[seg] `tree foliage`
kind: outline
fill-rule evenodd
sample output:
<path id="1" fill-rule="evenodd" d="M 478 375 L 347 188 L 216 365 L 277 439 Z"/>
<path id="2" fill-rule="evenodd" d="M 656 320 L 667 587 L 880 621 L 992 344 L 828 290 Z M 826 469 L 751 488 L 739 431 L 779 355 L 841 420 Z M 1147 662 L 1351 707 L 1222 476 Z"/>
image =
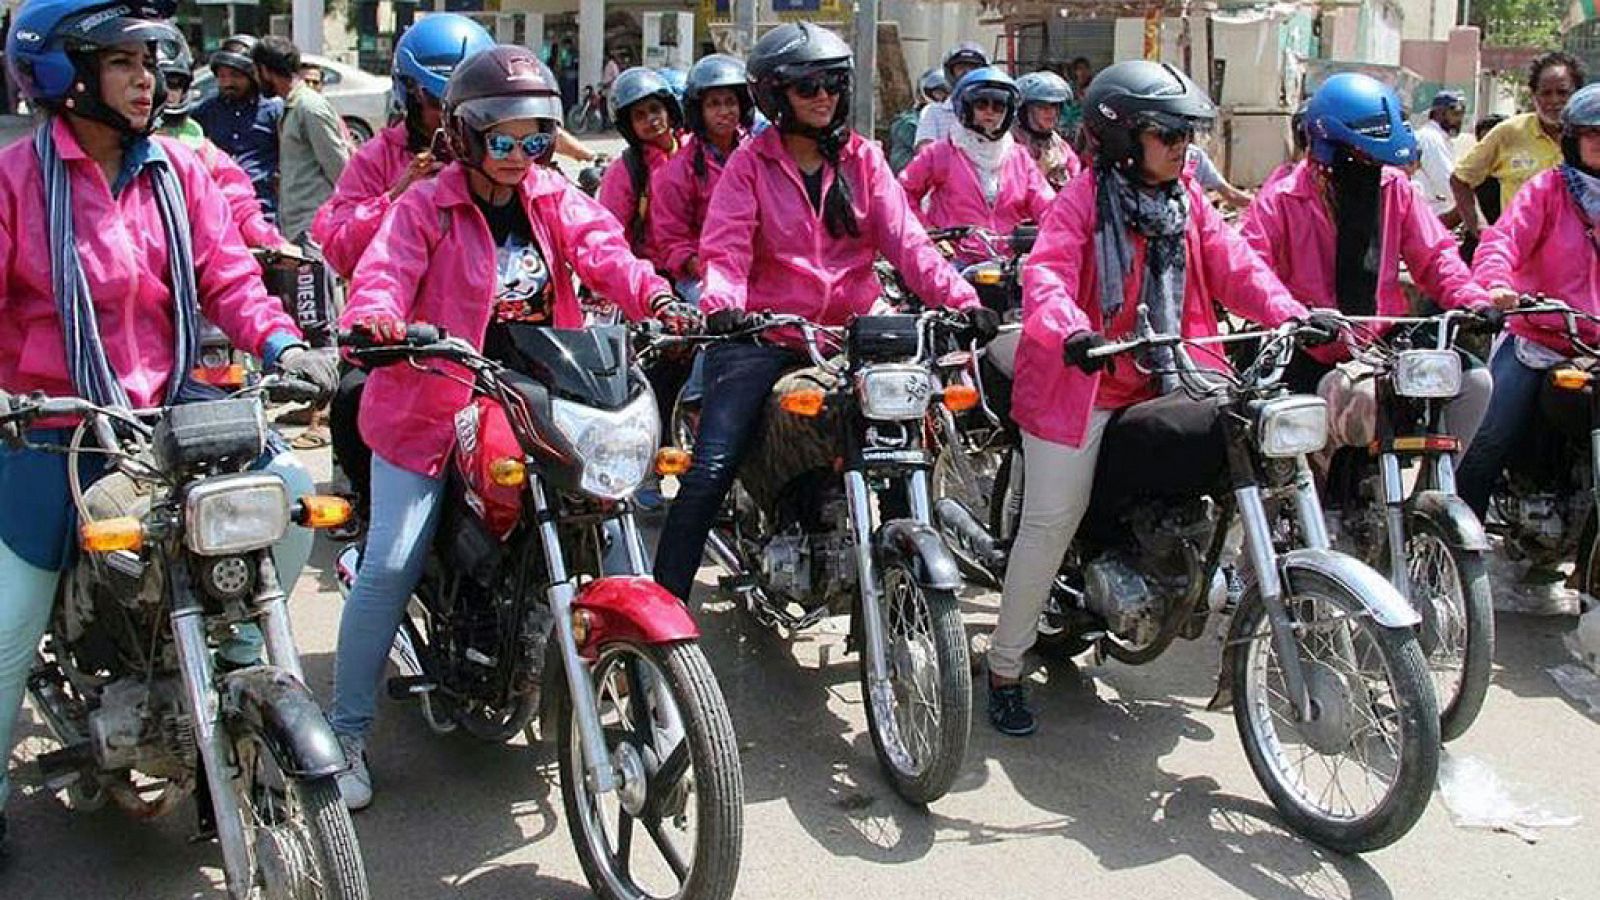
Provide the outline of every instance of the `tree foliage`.
<path id="1" fill-rule="evenodd" d="M 1572 0 L 1473 0 L 1470 13 L 1470 22 L 1482 28 L 1484 44 L 1503 46 L 1554 48 L 1560 47 L 1560 28 L 1562 20 L 1571 6 Z"/>

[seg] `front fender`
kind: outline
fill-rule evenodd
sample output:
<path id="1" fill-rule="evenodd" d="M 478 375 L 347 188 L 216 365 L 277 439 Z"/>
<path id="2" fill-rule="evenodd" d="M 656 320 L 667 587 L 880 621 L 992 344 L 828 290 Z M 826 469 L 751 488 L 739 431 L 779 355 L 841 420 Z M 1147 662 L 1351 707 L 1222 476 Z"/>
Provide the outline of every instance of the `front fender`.
<path id="1" fill-rule="evenodd" d="M 260 735 L 288 776 L 298 779 L 312 779 L 339 773 L 349 768 L 343 751 L 321 708 L 306 687 L 294 676 L 276 667 L 262 665 L 230 672 L 223 679 L 220 692 L 221 714 L 230 728 L 250 728 Z"/>
<path id="2" fill-rule="evenodd" d="M 643 577 L 609 577 L 590 582 L 573 601 L 574 609 L 589 613 L 591 625 L 587 639 L 578 649 L 586 657 L 593 657 L 605 643 L 612 641 L 632 641 L 645 644 L 662 644 L 699 639 L 698 626 L 684 603 L 652 579 Z"/>
<path id="3" fill-rule="evenodd" d="M 958 564 L 941 537 L 930 525 L 910 519 L 896 519 L 883 524 L 876 535 L 880 553 L 896 553 L 913 566 L 915 576 L 922 587 L 936 590 L 959 591 L 963 584 Z"/>
<path id="4" fill-rule="evenodd" d="M 1391 628 L 1411 628 L 1421 623 L 1420 616 L 1391 583 L 1368 565 L 1349 555 L 1328 549 L 1300 548 L 1285 553 L 1281 558 L 1282 569 L 1291 581 L 1296 570 L 1315 572 L 1333 581 L 1352 593 L 1379 624 Z"/>
<path id="5" fill-rule="evenodd" d="M 1407 502 L 1408 511 L 1426 520 L 1438 530 L 1444 539 L 1455 548 L 1468 551 L 1486 552 L 1490 549 L 1486 531 L 1481 521 L 1462 498 L 1457 495 L 1434 490 L 1416 492 Z"/>

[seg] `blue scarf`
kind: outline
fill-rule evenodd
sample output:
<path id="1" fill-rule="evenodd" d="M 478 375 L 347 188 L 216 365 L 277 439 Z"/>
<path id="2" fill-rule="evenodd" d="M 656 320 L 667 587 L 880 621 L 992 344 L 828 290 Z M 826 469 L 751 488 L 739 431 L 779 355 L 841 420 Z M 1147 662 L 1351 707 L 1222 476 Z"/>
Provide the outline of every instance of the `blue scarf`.
<path id="1" fill-rule="evenodd" d="M 70 173 L 54 142 L 54 119 L 48 119 L 36 132 L 34 143 L 43 174 L 49 236 L 52 288 L 63 332 L 69 378 L 78 395 L 98 405 L 128 408 L 132 403 L 109 361 L 99 330 L 95 306 L 77 250 Z M 158 155 L 145 166 L 151 180 L 168 250 L 175 336 L 174 369 L 168 382 L 166 403 L 173 404 L 190 383 L 199 343 L 199 315 L 189 217 L 182 185 L 165 156 Z M 127 302 L 122 298 L 112 298 L 112 302 Z"/>

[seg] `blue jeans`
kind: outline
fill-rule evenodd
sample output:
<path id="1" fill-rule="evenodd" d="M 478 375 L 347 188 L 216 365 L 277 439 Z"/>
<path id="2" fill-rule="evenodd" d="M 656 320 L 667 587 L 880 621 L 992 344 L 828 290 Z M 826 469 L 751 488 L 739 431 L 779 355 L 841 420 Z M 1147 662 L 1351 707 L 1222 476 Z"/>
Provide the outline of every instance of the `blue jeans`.
<path id="1" fill-rule="evenodd" d="M 696 356 L 689 376 L 679 393 L 680 398 L 687 402 L 697 402 L 703 397 L 705 377 L 704 373 L 705 353 Z M 698 307 L 703 287 L 701 280 L 696 278 L 685 278 L 677 282 L 675 287 L 678 295 L 681 299 Z M 663 424 L 670 426 L 669 420 Z"/>
<path id="2" fill-rule="evenodd" d="M 1457 472 L 1457 491 L 1481 519 L 1485 516 L 1491 492 L 1508 456 L 1534 422 L 1538 412 L 1538 399 L 1545 373 L 1524 365 L 1516 356 L 1514 336 L 1509 336 L 1500 343 L 1490 362 L 1493 387 L 1488 410 Z"/>
<path id="3" fill-rule="evenodd" d="M 410 472 L 374 455 L 371 470 L 371 517 L 367 540 L 354 585 L 343 609 L 336 654 L 334 701 L 330 722 L 337 734 L 364 738 L 376 714 L 376 697 L 390 648 L 426 561 L 428 552 L 438 521 L 446 481 Z"/>
<path id="4" fill-rule="evenodd" d="M 4 807 L 10 786 L 5 762 L 13 745 L 14 728 L 22 703 L 27 678 L 40 642 L 48 626 L 60 572 L 33 564 L 0 540 L 0 752 L 0 810 Z M 291 592 L 310 556 L 314 534 L 308 530 L 293 525 L 272 551 L 284 591 Z M 315 492 L 313 479 L 289 452 L 275 456 L 261 468 L 281 475 L 292 498 Z M 261 636 L 253 625 L 241 628 L 220 652 L 234 662 L 247 663 L 258 658 Z M 58 502 L 70 505 L 70 498 L 62 496 Z"/>
<path id="5" fill-rule="evenodd" d="M 759 428 L 771 390 L 782 374 L 803 362 L 794 352 L 769 345 L 746 343 L 716 344 L 704 354 L 705 391 L 691 469 L 681 478 L 679 490 L 671 506 L 658 547 L 655 570 L 656 581 L 675 595 L 688 602 L 710 529 Z"/>

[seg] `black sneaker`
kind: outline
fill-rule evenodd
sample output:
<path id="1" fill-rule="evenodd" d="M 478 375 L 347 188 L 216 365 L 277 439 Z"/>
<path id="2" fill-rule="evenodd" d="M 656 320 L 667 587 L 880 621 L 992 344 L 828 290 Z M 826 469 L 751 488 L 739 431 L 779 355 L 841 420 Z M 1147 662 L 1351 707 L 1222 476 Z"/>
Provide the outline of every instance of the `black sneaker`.
<path id="1" fill-rule="evenodd" d="M 991 723 L 996 730 L 1008 736 L 1021 737 L 1033 734 L 1037 727 L 1036 719 L 1027 704 L 1025 690 L 1020 683 L 997 685 L 991 682 L 989 686 L 988 714 Z"/>

